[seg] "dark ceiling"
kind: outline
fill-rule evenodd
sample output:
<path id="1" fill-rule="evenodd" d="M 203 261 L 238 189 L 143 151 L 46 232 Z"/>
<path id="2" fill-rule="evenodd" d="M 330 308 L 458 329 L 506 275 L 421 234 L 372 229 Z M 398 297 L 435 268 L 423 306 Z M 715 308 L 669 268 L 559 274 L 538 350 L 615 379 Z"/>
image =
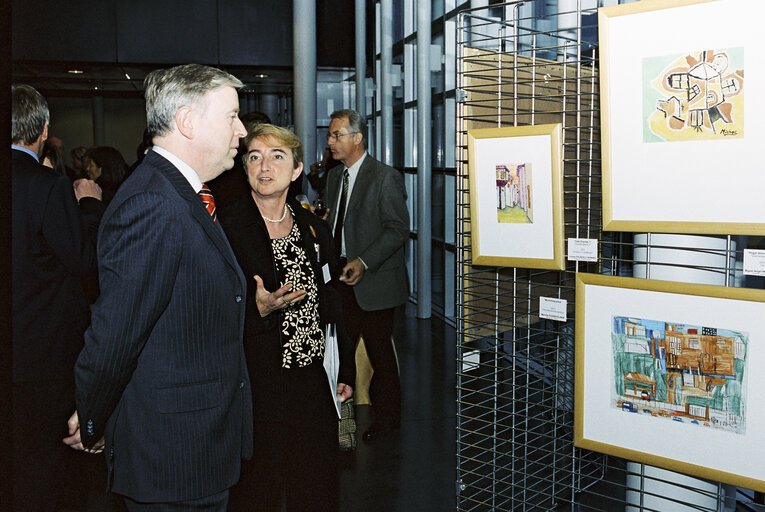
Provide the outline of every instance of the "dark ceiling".
<path id="1" fill-rule="evenodd" d="M 113 96 L 141 96 L 143 92 L 143 80 L 149 72 L 162 66 L 157 64 L 132 64 L 110 63 L 39 61 L 26 61 L 14 60 L 13 65 L 13 77 L 15 82 L 21 82 L 34 86 L 46 96 L 90 96 L 94 95 Z M 238 77 L 245 85 L 243 92 L 272 92 L 291 87 L 293 80 L 293 72 L 292 68 L 280 69 L 264 66 L 259 68 L 216 65 Z M 322 71 L 322 76 L 327 73 L 334 74 L 331 70 Z"/>
<path id="2" fill-rule="evenodd" d="M 190 62 L 212 65 L 229 71 L 245 83 L 245 92 L 290 92 L 293 80 L 292 23 L 292 2 L 287 0 L 75 0 L 12 0 L 12 43 L 13 81 L 29 83 L 48 96 L 142 96 L 144 76 L 149 72 L 160 67 Z M 322 80 L 330 79 L 343 68 L 352 68 L 354 64 L 353 26 L 354 22 L 353 0 L 317 0 L 317 62 Z"/>

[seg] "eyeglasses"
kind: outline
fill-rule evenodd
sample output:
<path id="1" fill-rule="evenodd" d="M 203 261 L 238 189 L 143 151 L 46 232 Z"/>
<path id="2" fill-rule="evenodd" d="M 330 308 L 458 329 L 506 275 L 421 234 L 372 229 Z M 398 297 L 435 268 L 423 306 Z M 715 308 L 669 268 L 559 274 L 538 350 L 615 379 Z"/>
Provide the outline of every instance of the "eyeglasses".
<path id="1" fill-rule="evenodd" d="M 353 135 L 360 132 L 356 131 L 355 132 L 343 133 L 336 132 L 332 133 L 327 133 L 326 136 L 327 140 L 333 142 L 337 141 L 339 139 L 344 136 L 349 135 Z"/>

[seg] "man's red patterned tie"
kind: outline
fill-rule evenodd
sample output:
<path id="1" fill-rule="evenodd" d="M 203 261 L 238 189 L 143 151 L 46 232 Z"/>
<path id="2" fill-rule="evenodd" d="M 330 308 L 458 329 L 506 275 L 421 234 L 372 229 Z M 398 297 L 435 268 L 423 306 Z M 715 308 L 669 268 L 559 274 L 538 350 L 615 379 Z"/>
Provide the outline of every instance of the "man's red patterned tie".
<path id="1" fill-rule="evenodd" d="M 212 217 L 214 222 L 217 222 L 216 210 L 215 201 L 213 196 L 209 188 L 206 184 L 203 184 L 202 188 L 198 194 L 202 200 L 208 212 Z"/>

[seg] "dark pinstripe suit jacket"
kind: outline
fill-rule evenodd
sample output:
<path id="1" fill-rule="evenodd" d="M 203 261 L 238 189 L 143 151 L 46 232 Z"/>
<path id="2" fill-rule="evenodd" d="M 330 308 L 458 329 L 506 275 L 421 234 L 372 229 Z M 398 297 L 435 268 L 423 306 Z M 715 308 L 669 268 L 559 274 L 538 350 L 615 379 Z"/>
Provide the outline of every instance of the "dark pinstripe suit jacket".
<path id="1" fill-rule="evenodd" d="M 183 175 L 166 159 L 152 151 L 119 190 L 103 216 L 98 243 L 98 261 L 101 295 L 95 306 L 83 349 L 75 366 L 77 408 L 84 445 L 92 445 L 105 433 L 107 462 L 112 490 L 141 502 L 181 501 L 215 494 L 232 486 L 239 479 L 240 457 L 248 458 L 252 451 L 252 426 L 251 393 L 242 344 L 246 283 L 221 228 L 215 224 Z"/>

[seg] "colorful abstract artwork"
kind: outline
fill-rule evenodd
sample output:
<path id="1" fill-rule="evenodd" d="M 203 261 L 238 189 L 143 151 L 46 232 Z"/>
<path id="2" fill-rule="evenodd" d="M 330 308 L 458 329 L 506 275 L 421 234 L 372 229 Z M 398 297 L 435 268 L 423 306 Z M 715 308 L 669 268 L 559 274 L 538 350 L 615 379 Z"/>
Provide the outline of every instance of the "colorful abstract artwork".
<path id="1" fill-rule="evenodd" d="M 531 163 L 521 164 L 500 164 L 495 166 L 496 178 L 496 193 L 497 219 L 499 223 L 533 223 L 531 197 Z"/>
<path id="2" fill-rule="evenodd" d="M 749 334 L 732 330 L 618 316 L 613 316 L 611 333 L 613 354 L 612 406 L 623 411 L 654 417 L 658 420 L 675 421 L 745 435 L 745 376 Z"/>
<path id="3" fill-rule="evenodd" d="M 707 140 L 744 137 L 744 47 L 715 50 L 704 50 L 682 55 L 651 57 L 642 59 L 643 83 L 643 113 L 644 119 L 643 142 Z"/>

